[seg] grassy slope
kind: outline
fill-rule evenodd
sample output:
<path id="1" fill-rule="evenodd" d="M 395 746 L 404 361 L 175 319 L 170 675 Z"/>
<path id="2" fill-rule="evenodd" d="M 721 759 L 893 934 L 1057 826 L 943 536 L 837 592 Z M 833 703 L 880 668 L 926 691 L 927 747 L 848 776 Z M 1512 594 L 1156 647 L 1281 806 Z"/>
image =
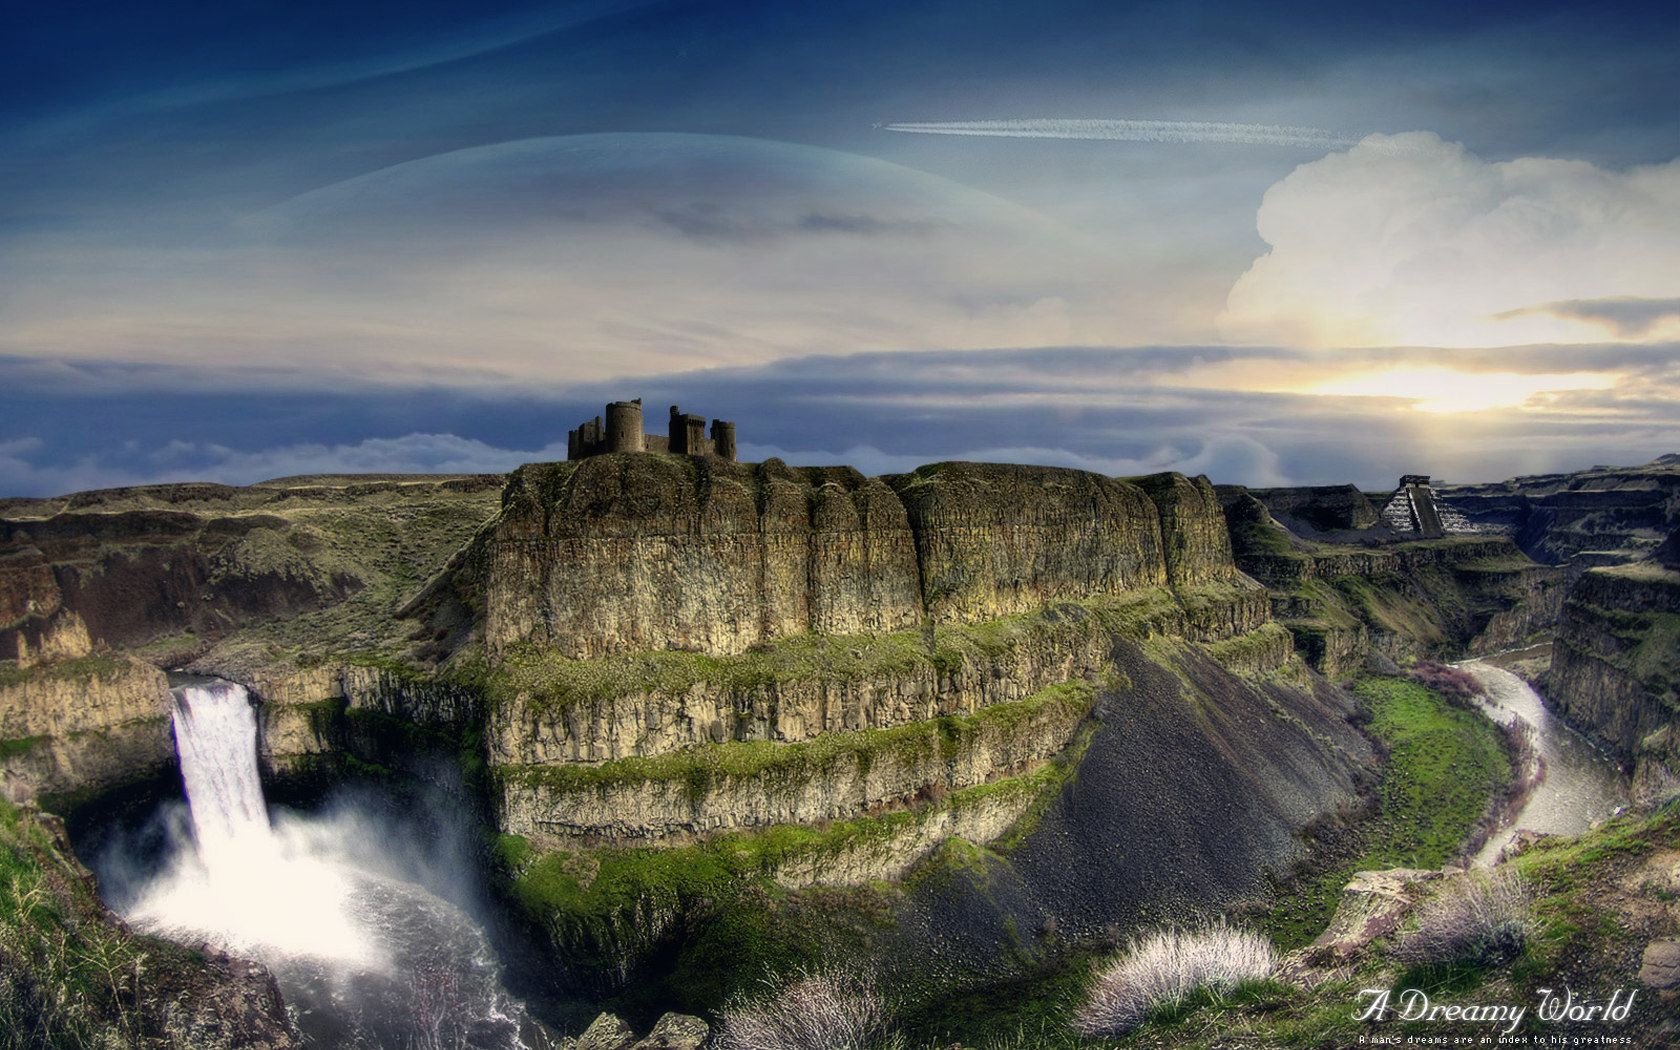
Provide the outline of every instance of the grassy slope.
<path id="1" fill-rule="evenodd" d="M 1367 679 L 1356 690 L 1372 709 L 1371 731 L 1390 753 L 1377 794 L 1376 810 L 1341 847 L 1336 861 L 1305 879 L 1265 915 L 1262 925 L 1283 948 L 1307 943 L 1328 924 L 1343 885 L 1355 870 L 1398 866 L 1433 867 L 1448 861 L 1483 811 L 1491 794 L 1509 777 L 1509 765 L 1491 721 L 1453 706 L 1419 685 L 1396 679 Z M 913 1036 L 936 1046 L 957 1040 L 982 1050 L 1097 1047 L 1113 1045 L 1193 1045 L 1219 1031 L 1234 1016 L 1277 1011 L 1277 1028 L 1252 1046 L 1318 1045 L 1314 1032 L 1327 1026 L 1335 1032 L 1341 1003 L 1319 1007 L 1274 984 L 1258 985 L 1222 999 L 1207 998 L 1118 1044 L 1074 1038 L 1067 1022 L 1084 991 L 1095 955 L 1083 955 L 1016 985 L 979 991 L 916 1013 Z"/>
<path id="2" fill-rule="evenodd" d="M 1451 859 L 1495 792 L 1511 778 L 1510 762 L 1490 721 L 1473 711 L 1448 705 L 1437 695 L 1410 681 L 1372 678 L 1360 681 L 1354 690 L 1372 711 L 1371 732 L 1390 754 L 1371 819 L 1360 825 L 1355 841 L 1343 845 L 1341 858 L 1309 879 L 1268 913 L 1261 925 L 1281 949 L 1292 949 L 1310 942 L 1330 922 L 1344 885 L 1355 871 L 1399 867 L 1434 868 Z"/>
<path id="3" fill-rule="evenodd" d="M 152 1047 L 170 1045 L 165 1028 L 167 1014 L 173 1011 L 177 1022 L 192 1020 L 180 999 L 196 999 L 212 988 L 200 953 L 159 939 L 131 934 L 108 919 L 84 873 L 65 860 L 62 845 L 37 817 L 0 800 L 0 1050 L 87 1047 Z"/>

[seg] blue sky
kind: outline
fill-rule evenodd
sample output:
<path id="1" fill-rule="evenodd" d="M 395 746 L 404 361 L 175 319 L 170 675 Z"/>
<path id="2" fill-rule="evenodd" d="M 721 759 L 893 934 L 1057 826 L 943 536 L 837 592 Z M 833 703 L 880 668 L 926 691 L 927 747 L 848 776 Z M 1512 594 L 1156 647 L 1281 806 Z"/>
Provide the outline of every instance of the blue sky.
<path id="1" fill-rule="evenodd" d="M 33 7 L 0 40 L 0 495 L 196 477 L 239 482 L 317 469 L 502 469 L 561 448 L 565 430 L 604 399 L 636 395 L 738 420 L 745 453 L 890 470 L 937 458 L 1034 459 L 1123 473 L 1176 467 L 1230 481 L 1383 483 L 1406 470 L 1470 479 L 1652 457 L 1680 446 L 1680 23 L 1669 4 L 1318 4 L 582 3 L 64 4 Z M 1316 129 L 1336 146 L 1217 131 L 1116 140 L 1113 121 L 1178 121 Z M 1048 121 L 1088 138 L 903 134 L 895 122 Z"/>

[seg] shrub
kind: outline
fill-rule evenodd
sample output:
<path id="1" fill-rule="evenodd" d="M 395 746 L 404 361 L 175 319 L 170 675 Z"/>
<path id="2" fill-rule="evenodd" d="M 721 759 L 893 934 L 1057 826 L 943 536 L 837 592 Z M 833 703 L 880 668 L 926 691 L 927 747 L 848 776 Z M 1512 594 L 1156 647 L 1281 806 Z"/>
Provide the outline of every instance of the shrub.
<path id="1" fill-rule="evenodd" d="M 1418 910 L 1414 927 L 1402 935 L 1392 951 L 1396 959 L 1408 966 L 1428 966 L 1462 962 L 1496 964 L 1517 956 L 1534 930 L 1533 894 L 1527 883 L 1512 871 L 1499 871 L 1494 873 L 1470 872 L 1456 878 Z"/>
<path id="2" fill-rule="evenodd" d="M 790 982 L 759 997 L 734 1003 L 721 1011 L 716 1046 L 721 1050 L 866 1050 L 883 1045 L 887 1034 L 887 1012 L 883 999 L 873 983 L 856 974 L 846 974 L 833 970 L 802 970 Z"/>
<path id="3" fill-rule="evenodd" d="M 1458 667 L 1425 661 L 1417 664 L 1410 672 L 1410 677 L 1420 684 L 1435 691 L 1448 700 L 1463 703 L 1483 694 L 1486 690 L 1474 676 Z"/>
<path id="4" fill-rule="evenodd" d="M 1230 927 L 1223 920 L 1212 926 L 1189 930 L 1167 928 L 1133 941 L 1117 958 L 1100 970 L 1087 1000 L 1075 1015 L 1074 1028 L 1087 1037 L 1120 1035 L 1135 1027 L 1157 1009 L 1177 1005 L 1202 988 L 1225 993 L 1246 982 L 1265 980 L 1277 967 L 1277 954 L 1268 940 L 1258 933 Z"/>

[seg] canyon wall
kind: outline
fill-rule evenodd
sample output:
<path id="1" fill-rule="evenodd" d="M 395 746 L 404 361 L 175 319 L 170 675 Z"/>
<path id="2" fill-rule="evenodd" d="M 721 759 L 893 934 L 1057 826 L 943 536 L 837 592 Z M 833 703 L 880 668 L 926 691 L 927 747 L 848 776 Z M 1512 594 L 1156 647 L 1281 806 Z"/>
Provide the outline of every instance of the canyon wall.
<path id="1" fill-rule="evenodd" d="M 397 480 L 351 496 L 346 481 L 322 495 L 198 492 L 59 508 L 14 523 L 33 545 L 15 565 L 8 614 L 60 624 L 27 636 L 31 682 L 73 663 L 48 647 L 102 661 L 113 646 L 247 684 L 258 704 L 265 773 L 305 779 L 350 769 L 396 778 L 424 775 L 412 754 L 454 758 L 495 823 L 509 891 L 577 964 L 624 975 L 691 922 L 703 925 L 720 895 L 822 885 L 862 888 L 904 876 L 959 837 L 972 844 L 1033 841 L 1037 820 L 1078 796 L 1118 839 L 1144 835 L 1169 867 L 1200 853 L 1205 838 L 1243 841 L 1238 868 L 1209 892 L 1232 899 L 1300 856 L 1300 825 L 1353 802 L 1370 757 L 1341 694 L 1322 690 L 1273 616 L 1274 596 L 1239 569 L 1220 498 L 1206 479 L 1167 474 L 1126 480 L 1055 468 L 949 463 L 876 479 L 845 468 L 803 469 L 689 457 L 623 454 L 520 468 L 492 504 L 477 481 L 452 488 Z M 116 563 L 150 566 L 159 592 L 185 604 L 163 623 L 186 641 L 88 619 L 61 581 L 95 577 Z M 150 669 L 150 715 L 88 710 L 89 728 L 31 720 L 31 755 L 131 725 L 150 742 L 126 751 L 130 771 L 165 769 L 170 761 L 165 683 Z M 1153 834 L 1125 800 L 1177 790 L 1159 771 L 1189 762 L 1197 782 L 1243 784 L 1250 797 L 1232 813 L 1202 813 L 1194 844 L 1175 826 Z M 1151 773 L 1104 761 L 1101 777 L 1081 774 L 1092 739 L 1149 752 Z M 176 567 L 158 540 L 160 519 L 207 546 Z M 275 607 L 261 565 L 316 587 Z M 1087 881 L 1104 882 L 1135 859 L 1126 850 L 1092 861 Z M 1021 892 L 1050 901 L 1058 874 L 1024 871 Z M 20 793 L 42 792 L 42 778 L 0 755 Z M 15 706 L 72 709 L 75 697 L 32 693 Z M 96 543 L 96 516 L 133 542 Z M 60 761 L 54 786 L 73 786 L 79 767 Z M 49 550 L 39 538 L 80 535 Z"/>
<path id="2" fill-rule="evenodd" d="M 1335 679 L 1359 672 L 1372 652 L 1390 660 L 1455 657 L 1465 652 L 1487 652 L 1515 645 L 1553 627 L 1563 603 L 1567 574 L 1562 568 L 1538 564 L 1524 554 L 1511 537 L 1499 534 L 1458 536 L 1409 542 L 1332 543 L 1302 538 L 1277 521 L 1259 499 L 1238 486 L 1219 490 L 1232 537 L 1236 565 L 1269 589 L 1272 615 L 1290 631 L 1301 654 L 1315 669 Z"/>
<path id="3" fill-rule="evenodd" d="M 95 655 L 52 664 L 26 672 L 0 672 L 0 797 L 16 803 L 47 796 L 100 791 L 143 779 L 167 765 L 174 756 L 169 717 L 171 700 L 165 674 L 150 665 L 127 656 Z"/>
<path id="4" fill-rule="evenodd" d="M 495 654 L 524 643 L 580 659 L 641 650 L 678 649 L 717 653 L 737 652 L 774 637 L 807 632 L 849 634 L 896 630 L 916 623 L 920 616 L 914 543 L 902 504 L 880 480 L 838 470 L 814 477 L 773 462 L 750 466 L 714 459 L 614 453 L 577 462 L 524 466 L 511 477 L 490 543 L 484 639 Z"/>
<path id="5" fill-rule="evenodd" d="M 1680 794 L 1680 573 L 1653 560 L 1628 565 L 1589 570 L 1580 576 L 1563 607 L 1546 686 L 1547 697 L 1569 720 L 1601 741 L 1634 772 L 1635 799 L 1650 805 Z"/>
<path id="6" fill-rule="evenodd" d="M 1518 477 L 1495 483 L 1443 486 L 1437 492 L 1445 502 L 1477 523 L 1506 528 L 1533 559 L 1554 565 L 1601 552 L 1615 552 L 1621 561 L 1643 557 L 1680 525 L 1680 455 L 1671 454 L 1637 467 L 1600 466 L 1569 473 Z"/>
<path id="7" fill-rule="evenodd" d="M 704 458 L 616 454 L 577 462 L 524 466 L 510 478 L 501 515 L 488 539 L 485 642 L 498 657 L 524 645 L 583 659 L 664 648 L 732 655 L 773 639 L 799 634 L 856 635 L 902 630 L 920 623 L 973 623 L 1040 608 L 1050 602 L 1236 577 L 1217 499 L 1206 480 L 1163 475 L 1132 483 L 1077 470 L 967 463 L 935 464 L 904 475 L 869 480 L 849 469 L 791 469 L 774 460 L 754 466 Z"/>

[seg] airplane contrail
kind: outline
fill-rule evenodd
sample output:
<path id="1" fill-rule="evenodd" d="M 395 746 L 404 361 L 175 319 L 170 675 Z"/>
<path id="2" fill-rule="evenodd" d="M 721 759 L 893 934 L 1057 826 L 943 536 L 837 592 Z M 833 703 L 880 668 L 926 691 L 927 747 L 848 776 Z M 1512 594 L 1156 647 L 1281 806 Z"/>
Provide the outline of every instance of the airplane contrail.
<path id="1" fill-rule="evenodd" d="M 1192 121 L 1030 118 L 1016 119 L 890 123 L 879 126 L 888 131 L 918 134 L 1050 139 L 1101 140 L 1173 143 L 1218 143 L 1289 146 L 1328 149 L 1351 147 L 1360 139 L 1317 127 Z"/>

